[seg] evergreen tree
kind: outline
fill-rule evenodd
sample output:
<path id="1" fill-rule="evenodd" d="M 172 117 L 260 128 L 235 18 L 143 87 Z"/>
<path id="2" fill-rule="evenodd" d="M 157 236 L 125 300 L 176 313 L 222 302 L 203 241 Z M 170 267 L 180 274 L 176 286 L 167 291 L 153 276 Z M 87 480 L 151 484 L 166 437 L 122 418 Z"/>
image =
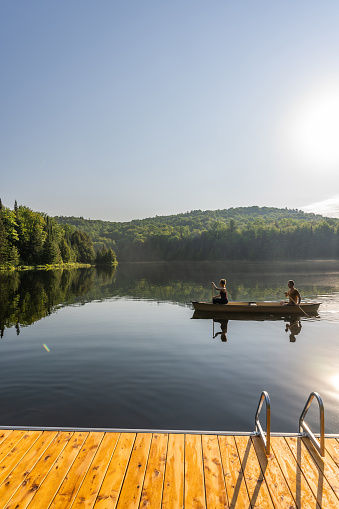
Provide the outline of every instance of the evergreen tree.
<path id="1" fill-rule="evenodd" d="M 1 217 L 0 218 L 0 265 L 5 265 L 8 261 L 8 256 L 9 244 L 7 238 L 6 230 Z"/>
<path id="2" fill-rule="evenodd" d="M 115 253 L 112 249 L 113 248 L 108 248 L 107 255 L 106 253 L 106 258 L 107 264 L 111 265 L 115 265 L 117 262 L 116 254 Z"/>
<path id="3" fill-rule="evenodd" d="M 27 207 L 20 205 L 17 212 L 16 217 L 18 240 L 16 244 L 19 251 L 21 260 L 23 264 L 36 264 L 40 263 L 40 259 L 42 252 L 44 242 L 46 237 L 45 226 L 45 220 L 42 214 L 33 211 Z M 12 212 L 14 216 L 15 217 L 14 211 Z"/>
<path id="4" fill-rule="evenodd" d="M 48 233 L 43 248 L 42 259 L 43 263 L 49 264 L 53 264 L 60 263 L 62 260 L 60 250 L 58 245 L 56 241 L 53 237 L 51 233 Z"/>
<path id="5" fill-rule="evenodd" d="M 96 256 L 95 253 L 92 241 L 90 237 L 87 233 L 80 230 L 76 230 L 71 237 L 71 243 L 75 253 L 76 253 L 76 261 L 83 263 L 88 263 L 90 264 L 94 262 Z"/>
<path id="6" fill-rule="evenodd" d="M 49 217 L 48 215 L 45 215 L 45 225 L 44 229 L 46 233 L 46 237 L 43 246 L 42 259 L 43 263 L 52 264 L 61 263 L 62 261 L 59 245 L 59 235 L 58 226 L 54 219 Z"/>
<path id="7" fill-rule="evenodd" d="M 29 259 L 28 257 L 29 262 L 35 265 L 39 264 L 43 255 L 44 246 L 44 242 L 46 243 L 45 239 L 42 235 L 41 229 L 34 225 L 30 234 L 29 247 Z"/>
<path id="8" fill-rule="evenodd" d="M 9 245 L 8 252 L 8 261 L 9 265 L 16 267 L 19 265 L 20 258 L 18 250 L 14 245 Z"/>
<path id="9" fill-rule="evenodd" d="M 97 252 L 95 261 L 96 265 L 115 265 L 117 262 L 116 256 L 114 252 L 111 248 L 107 248 L 104 244 Z"/>
<path id="10" fill-rule="evenodd" d="M 59 247 L 62 260 L 65 263 L 69 263 L 73 261 L 74 255 L 69 244 L 66 240 L 67 239 L 63 238 L 60 243 Z"/>

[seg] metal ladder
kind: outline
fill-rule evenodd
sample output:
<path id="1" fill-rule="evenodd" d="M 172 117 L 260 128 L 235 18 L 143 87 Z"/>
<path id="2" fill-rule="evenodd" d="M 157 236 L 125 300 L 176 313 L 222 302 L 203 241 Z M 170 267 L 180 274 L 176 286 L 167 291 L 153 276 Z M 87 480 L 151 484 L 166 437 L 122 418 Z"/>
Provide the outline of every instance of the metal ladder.
<path id="1" fill-rule="evenodd" d="M 324 410 L 324 406 L 321 396 L 316 392 L 312 392 L 309 397 L 299 419 L 299 431 L 301 435 L 309 438 L 320 455 L 323 457 L 325 456 L 325 441 Z M 267 456 L 271 455 L 270 454 L 271 420 L 271 407 L 269 394 L 265 391 L 263 391 L 260 397 L 258 407 L 255 416 L 255 427 L 256 433 L 261 439 Z M 305 417 L 314 398 L 316 398 L 318 402 L 320 414 L 320 441 L 318 440 L 305 421 Z M 259 417 L 264 401 L 266 404 L 266 432 L 264 432 L 260 422 Z"/>

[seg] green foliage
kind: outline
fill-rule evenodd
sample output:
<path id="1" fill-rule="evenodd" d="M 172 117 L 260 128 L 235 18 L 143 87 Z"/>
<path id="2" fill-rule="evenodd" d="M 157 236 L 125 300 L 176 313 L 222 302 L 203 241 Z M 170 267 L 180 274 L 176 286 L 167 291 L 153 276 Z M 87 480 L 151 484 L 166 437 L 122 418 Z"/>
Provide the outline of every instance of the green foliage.
<path id="1" fill-rule="evenodd" d="M 75 255 L 74 251 L 72 251 L 70 244 L 67 242 L 65 237 L 63 237 L 60 242 L 59 248 L 60 250 L 60 254 L 63 262 L 66 263 L 71 263 L 76 260 L 75 259 Z"/>
<path id="2" fill-rule="evenodd" d="M 18 227 L 16 218 L 16 214 L 8 208 L 2 207 L 1 212 L 1 218 L 5 227 L 8 240 L 13 243 L 18 241 L 19 240 L 18 233 Z"/>
<path id="3" fill-rule="evenodd" d="M 76 260 L 81 263 L 93 263 L 95 259 L 95 253 L 93 245 L 90 237 L 87 233 L 80 230 L 76 230 L 71 237 L 71 244 L 73 249 L 76 254 Z"/>
<path id="4" fill-rule="evenodd" d="M 116 256 L 114 252 L 111 248 L 107 248 L 104 244 L 102 248 L 97 251 L 95 261 L 96 265 L 116 265 L 117 261 Z"/>
<path id="5" fill-rule="evenodd" d="M 9 245 L 6 231 L 5 226 L 1 217 L 1 210 L 0 212 L 0 264 L 6 264 L 7 262 L 8 253 Z"/>
<path id="6" fill-rule="evenodd" d="M 34 266 L 45 264 L 52 265 L 66 263 L 92 263 L 95 259 L 95 253 L 90 236 L 85 232 L 77 230 L 72 226 L 58 224 L 56 220 L 43 213 L 35 212 L 25 206 L 14 204 L 14 210 L 4 207 L 0 199 L 0 267 Z"/>
<path id="7" fill-rule="evenodd" d="M 57 264 L 62 262 L 61 253 L 58 244 L 55 239 L 53 239 L 51 235 L 47 235 L 46 241 L 45 241 L 43 249 L 42 258 L 42 262 L 45 264 Z"/>
<path id="8" fill-rule="evenodd" d="M 182 214 L 150 218 L 123 223 L 94 220 L 87 220 L 82 217 L 57 217 L 58 222 L 78 228 L 89 234 L 98 251 L 103 245 L 114 250 L 120 261 L 225 260 L 310 259 L 339 259 L 339 220 L 308 213 L 295 209 L 283 209 L 253 206 L 212 211 L 196 210 Z"/>
<path id="9" fill-rule="evenodd" d="M 17 225 L 18 241 L 16 242 L 22 262 L 29 265 L 36 263 L 40 263 L 42 255 L 44 242 L 46 238 L 45 225 L 45 219 L 40 213 L 31 211 L 32 210 L 25 206 L 20 205 L 15 213 L 16 217 Z"/>

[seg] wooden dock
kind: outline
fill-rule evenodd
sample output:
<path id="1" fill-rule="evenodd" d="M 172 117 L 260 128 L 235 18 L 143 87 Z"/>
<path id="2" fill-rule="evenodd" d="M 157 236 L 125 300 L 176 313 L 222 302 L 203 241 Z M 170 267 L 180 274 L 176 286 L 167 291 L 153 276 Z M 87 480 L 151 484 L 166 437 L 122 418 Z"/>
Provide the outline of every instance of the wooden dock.
<path id="1" fill-rule="evenodd" d="M 104 509 L 115 508 L 156 509 L 205 508 L 209 509 L 226 508 L 316 508 L 339 508 L 339 441 L 335 438 L 326 438 L 326 456 L 322 459 L 307 438 L 271 436 L 271 454 L 267 459 L 259 437 L 210 434 L 83 431 L 49 431 L 0 429 L 0 507 L 8 509 L 30 508 L 45 509 L 87 508 Z"/>

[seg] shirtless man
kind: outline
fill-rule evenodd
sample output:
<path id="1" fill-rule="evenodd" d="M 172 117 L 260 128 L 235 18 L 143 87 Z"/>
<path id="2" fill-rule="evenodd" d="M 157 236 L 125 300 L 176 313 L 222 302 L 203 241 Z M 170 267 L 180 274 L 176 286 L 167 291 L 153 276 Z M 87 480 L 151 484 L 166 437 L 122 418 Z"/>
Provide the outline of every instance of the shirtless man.
<path id="1" fill-rule="evenodd" d="M 289 279 L 288 284 L 289 291 L 285 292 L 285 296 L 289 298 L 289 302 L 281 301 L 280 305 L 299 305 L 301 301 L 301 296 L 299 292 L 294 286 L 294 281 Z"/>

